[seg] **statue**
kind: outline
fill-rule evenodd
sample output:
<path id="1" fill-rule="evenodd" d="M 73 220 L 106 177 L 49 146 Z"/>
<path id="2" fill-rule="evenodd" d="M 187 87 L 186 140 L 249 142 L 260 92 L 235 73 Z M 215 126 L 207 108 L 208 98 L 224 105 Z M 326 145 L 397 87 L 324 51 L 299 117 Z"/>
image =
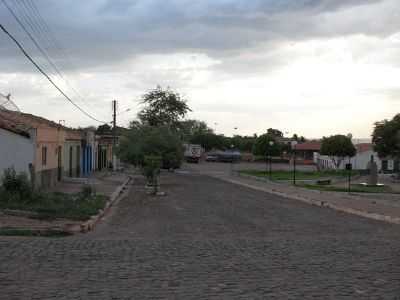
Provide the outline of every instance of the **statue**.
<path id="1" fill-rule="evenodd" d="M 369 171 L 369 176 L 367 184 L 370 186 L 376 186 L 378 183 L 378 168 L 376 162 L 374 161 L 374 157 L 375 156 L 371 155 L 371 159 L 367 166 L 367 168 Z"/>

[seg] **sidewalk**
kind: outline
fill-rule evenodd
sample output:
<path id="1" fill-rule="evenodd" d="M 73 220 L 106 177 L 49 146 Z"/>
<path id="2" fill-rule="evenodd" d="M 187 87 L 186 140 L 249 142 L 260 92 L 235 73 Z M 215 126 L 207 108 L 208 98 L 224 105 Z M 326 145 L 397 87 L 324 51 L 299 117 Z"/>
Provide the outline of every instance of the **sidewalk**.
<path id="1" fill-rule="evenodd" d="M 88 178 L 79 178 L 71 179 L 67 178 L 51 189 L 47 192 L 57 192 L 69 194 L 79 193 L 86 184 L 92 185 L 96 193 L 106 196 L 110 200 L 118 196 L 121 188 L 127 181 L 129 179 L 129 175 L 125 173 L 105 172 L 96 172 Z M 65 219 L 43 220 L 35 218 L 35 213 L 26 211 L 12 211 L 4 210 L 0 212 L 0 230 L 4 229 L 21 230 L 29 230 L 37 232 L 60 231 L 69 231 L 70 228 L 79 228 L 83 222 Z"/>
<path id="2" fill-rule="evenodd" d="M 84 185 L 88 184 L 93 187 L 96 193 L 104 195 L 110 197 L 117 187 L 121 185 L 128 178 L 128 174 L 124 173 L 107 171 L 100 172 L 94 172 L 90 177 L 86 178 L 66 178 L 56 186 L 51 189 L 50 192 L 58 192 L 70 194 L 77 193 L 81 191 Z"/>
<path id="3" fill-rule="evenodd" d="M 288 198 L 298 200 L 310 204 L 334 209 L 338 211 L 349 213 L 377 220 L 400 224 L 400 195 L 369 194 L 349 194 L 341 192 L 332 192 L 309 190 L 304 188 L 296 187 L 285 184 L 273 182 L 263 179 L 257 179 L 253 176 L 239 175 L 237 173 L 231 174 L 221 172 L 208 175 L 222 180 L 254 189 L 282 196 Z"/>

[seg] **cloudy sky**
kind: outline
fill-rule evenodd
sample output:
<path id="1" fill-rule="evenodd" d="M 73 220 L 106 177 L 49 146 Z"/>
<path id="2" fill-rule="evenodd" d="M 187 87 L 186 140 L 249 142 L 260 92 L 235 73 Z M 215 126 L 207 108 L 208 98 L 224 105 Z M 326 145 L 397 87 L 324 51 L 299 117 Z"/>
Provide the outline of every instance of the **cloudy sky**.
<path id="1" fill-rule="evenodd" d="M 184 95 L 193 111 L 189 117 L 207 121 L 218 133 L 233 134 L 235 126 L 240 134 L 263 133 L 269 127 L 279 128 L 290 135 L 297 133 L 311 138 L 338 133 L 350 133 L 359 138 L 369 137 L 375 121 L 391 117 L 399 111 L 400 99 L 400 2 L 396 0 L 125 0 L 92 0 L 88 1 L 58 0 L 4 0 L 52 59 L 68 83 L 58 77 L 8 10 L 0 0 L 0 21 L 68 94 L 82 107 L 101 120 L 111 120 L 111 99 L 119 100 L 120 121 L 124 126 L 137 115 L 141 95 L 157 85 L 168 86 Z M 12 93 L 12 98 L 24 111 L 44 116 L 55 121 L 64 120 L 68 126 L 98 125 L 75 109 L 32 67 L 6 35 L 0 32 L 0 94 Z M 39 22 L 38 11 L 51 29 L 52 34 Z"/>

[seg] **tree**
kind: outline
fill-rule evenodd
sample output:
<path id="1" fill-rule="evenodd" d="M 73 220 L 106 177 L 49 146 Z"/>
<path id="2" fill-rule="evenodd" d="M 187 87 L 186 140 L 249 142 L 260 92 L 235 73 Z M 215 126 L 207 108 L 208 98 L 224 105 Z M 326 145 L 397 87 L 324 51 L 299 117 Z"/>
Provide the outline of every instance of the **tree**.
<path id="1" fill-rule="evenodd" d="M 321 150 L 321 154 L 329 156 L 332 160 L 338 169 L 341 164 L 345 157 L 353 157 L 356 153 L 356 149 L 352 142 L 350 137 L 343 135 L 334 135 L 329 137 L 325 137 L 322 139 Z"/>
<path id="2" fill-rule="evenodd" d="M 181 140 L 177 132 L 172 130 L 166 126 L 161 126 L 157 127 L 153 126 L 135 124 L 120 138 L 119 155 L 122 160 L 133 164 L 134 165 L 143 167 L 146 156 L 157 156 L 161 157 L 163 167 L 168 169 L 179 167 L 183 159 L 183 148 Z"/>
<path id="3" fill-rule="evenodd" d="M 277 129 L 270 128 L 267 130 L 267 134 L 272 136 L 275 137 L 283 137 L 283 132 Z"/>
<path id="4" fill-rule="evenodd" d="M 195 136 L 212 134 L 213 130 L 207 126 L 207 125 L 204 121 L 194 120 L 185 120 L 178 123 L 178 129 L 181 135 L 183 140 L 187 142 L 191 142 L 191 139 Z"/>
<path id="5" fill-rule="evenodd" d="M 231 139 L 231 144 L 235 146 L 235 148 L 239 149 L 240 151 L 247 152 L 252 152 L 256 138 L 253 136 L 244 136 L 236 135 L 232 138 Z"/>
<path id="6" fill-rule="evenodd" d="M 112 128 L 111 126 L 107 124 L 105 124 L 98 126 L 98 127 L 96 131 L 96 134 L 100 135 L 105 134 L 111 134 L 112 132 Z"/>
<path id="7" fill-rule="evenodd" d="M 372 140 L 374 145 L 374 149 L 380 157 L 387 157 L 400 158 L 400 114 L 398 114 L 391 120 L 385 120 L 378 122 L 376 122 L 372 136 Z"/>
<path id="8" fill-rule="evenodd" d="M 271 135 L 267 134 L 266 134 L 259 136 L 256 140 L 253 147 L 253 153 L 254 155 L 263 156 L 269 155 L 270 156 L 279 156 L 281 153 L 281 145 L 277 142 L 275 137 Z M 273 145 L 270 145 L 270 142 L 273 142 Z"/>
<path id="9" fill-rule="evenodd" d="M 183 119 L 190 110 L 185 100 L 181 97 L 179 93 L 175 92 L 168 88 L 164 90 L 159 85 L 155 89 L 150 91 L 144 95 L 142 99 L 143 109 L 139 112 L 138 116 L 141 122 L 144 124 L 152 126 L 168 126 L 172 128 L 178 128 L 178 122 Z"/>

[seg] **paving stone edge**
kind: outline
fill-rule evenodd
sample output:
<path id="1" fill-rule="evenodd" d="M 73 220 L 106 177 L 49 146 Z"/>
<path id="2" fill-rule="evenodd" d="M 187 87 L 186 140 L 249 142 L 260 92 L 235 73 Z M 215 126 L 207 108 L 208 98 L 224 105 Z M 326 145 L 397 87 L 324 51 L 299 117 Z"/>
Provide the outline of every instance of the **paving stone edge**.
<path id="1" fill-rule="evenodd" d="M 119 186 L 116 189 L 111 195 L 104 208 L 105 209 L 99 210 L 98 214 L 93 216 L 88 220 L 80 224 L 79 228 L 74 227 L 70 229 L 67 225 L 64 229 L 65 231 L 73 233 L 82 232 L 80 233 L 85 233 L 93 230 L 100 219 L 104 217 L 110 210 L 113 205 L 120 199 L 120 197 L 124 192 L 129 183 L 133 180 L 133 177 L 129 175 L 127 179 Z"/>

